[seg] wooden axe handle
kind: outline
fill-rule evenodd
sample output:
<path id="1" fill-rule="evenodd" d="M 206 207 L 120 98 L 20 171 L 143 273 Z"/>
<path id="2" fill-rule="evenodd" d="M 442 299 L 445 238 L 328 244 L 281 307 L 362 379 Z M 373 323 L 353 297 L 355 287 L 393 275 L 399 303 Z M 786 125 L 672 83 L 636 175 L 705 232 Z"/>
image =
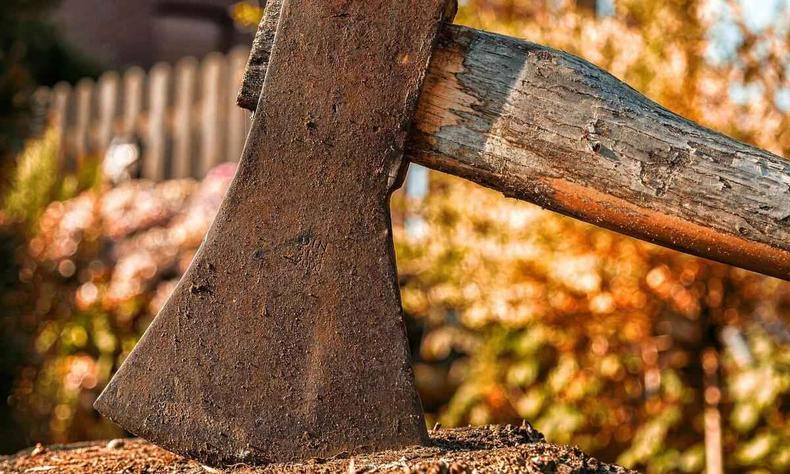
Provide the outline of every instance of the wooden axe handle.
<path id="1" fill-rule="evenodd" d="M 265 5 L 264 15 L 260 22 L 254 38 L 252 47 L 237 100 L 237 104 L 241 107 L 255 112 L 262 89 L 272 49 L 283 0 L 265 0 L 261 3 Z"/>
<path id="2" fill-rule="evenodd" d="M 444 26 L 423 89 L 406 155 L 411 161 L 470 180 L 514 198 L 525 200 L 562 214 L 664 246 L 784 279 L 790 280 L 790 161 L 727 137 L 681 117 L 656 104 L 605 71 L 573 55 L 533 43 L 454 25 Z M 240 105 L 253 110 L 261 88 L 242 90 Z M 247 75 L 265 74 L 265 65 Z"/>

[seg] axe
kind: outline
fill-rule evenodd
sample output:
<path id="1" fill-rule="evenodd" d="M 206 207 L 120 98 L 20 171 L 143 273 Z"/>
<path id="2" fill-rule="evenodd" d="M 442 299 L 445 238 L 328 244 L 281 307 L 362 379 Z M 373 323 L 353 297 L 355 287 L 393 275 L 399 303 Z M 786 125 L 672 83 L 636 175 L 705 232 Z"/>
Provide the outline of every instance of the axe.
<path id="1" fill-rule="evenodd" d="M 780 157 L 727 138 L 665 110 L 591 64 L 562 52 L 519 40 L 446 24 L 454 13 L 454 2 L 435 0 L 269 0 L 253 48 L 238 104 L 255 112 L 252 127 L 236 175 L 209 233 L 177 288 L 96 402 L 96 409 L 132 433 L 210 465 L 283 462 L 430 443 L 410 366 L 397 284 L 388 203 L 410 161 L 453 174 L 556 211 L 656 243 L 786 279 L 790 278 L 790 164 Z"/>

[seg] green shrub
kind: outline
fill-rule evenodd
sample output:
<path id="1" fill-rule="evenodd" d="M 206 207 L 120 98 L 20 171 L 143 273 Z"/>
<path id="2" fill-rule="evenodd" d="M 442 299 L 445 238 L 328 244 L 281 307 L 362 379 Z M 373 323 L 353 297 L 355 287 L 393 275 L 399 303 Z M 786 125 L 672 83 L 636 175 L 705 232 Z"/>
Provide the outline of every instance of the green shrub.
<path id="1" fill-rule="evenodd" d="M 56 195 L 59 182 L 58 148 L 59 134 L 54 130 L 50 130 L 42 138 L 29 141 L 27 145 L 19 157 L 9 185 L 9 190 L 4 200 L 3 208 L 5 213 L 10 220 L 23 222 L 32 226 L 43 211 Z"/>

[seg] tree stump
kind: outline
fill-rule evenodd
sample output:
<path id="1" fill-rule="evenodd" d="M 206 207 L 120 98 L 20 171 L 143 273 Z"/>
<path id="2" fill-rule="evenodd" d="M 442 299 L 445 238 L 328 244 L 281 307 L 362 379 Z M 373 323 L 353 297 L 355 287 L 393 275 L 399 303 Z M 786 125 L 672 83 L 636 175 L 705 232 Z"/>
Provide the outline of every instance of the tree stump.
<path id="1" fill-rule="evenodd" d="M 48 447 L 38 446 L 8 457 L 0 458 L 0 473 L 111 473 L 140 474 L 144 473 L 191 474 L 222 472 L 245 474 L 262 473 L 445 473 L 450 474 L 473 473 L 630 473 L 634 472 L 618 466 L 601 462 L 576 448 L 547 443 L 541 434 L 526 423 L 521 426 L 492 426 L 434 430 L 430 432 L 433 447 L 415 447 L 366 455 L 341 454 L 329 459 L 316 459 L 296 464 L 273 464 L 257 467 L 238 465 L 224 469 L 213 469 L 171 453 L 140 439 L 115 440 L 108 442 L 93 442 Z"/>

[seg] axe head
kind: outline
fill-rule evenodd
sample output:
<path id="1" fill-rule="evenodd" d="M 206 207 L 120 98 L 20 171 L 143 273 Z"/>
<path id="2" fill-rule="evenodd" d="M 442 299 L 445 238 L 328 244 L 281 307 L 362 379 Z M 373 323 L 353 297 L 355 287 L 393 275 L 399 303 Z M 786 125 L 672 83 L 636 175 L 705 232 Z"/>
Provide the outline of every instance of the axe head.
<path id="1" fill-rule="evenodd" d="M 428 443 L 421 406 L 414 386 L 396 278 L 388 203 L 389 196 L 403 170 L 402 151 L 444 8 L 444 0 L 285 0 L 282 4 L 276 36 L 254 122 L 237 173 L 205 241 L 175 291 L 97 401 L 96 408 L 125 429 L 170 450 L 211 465 L 280 462 Z"/>

